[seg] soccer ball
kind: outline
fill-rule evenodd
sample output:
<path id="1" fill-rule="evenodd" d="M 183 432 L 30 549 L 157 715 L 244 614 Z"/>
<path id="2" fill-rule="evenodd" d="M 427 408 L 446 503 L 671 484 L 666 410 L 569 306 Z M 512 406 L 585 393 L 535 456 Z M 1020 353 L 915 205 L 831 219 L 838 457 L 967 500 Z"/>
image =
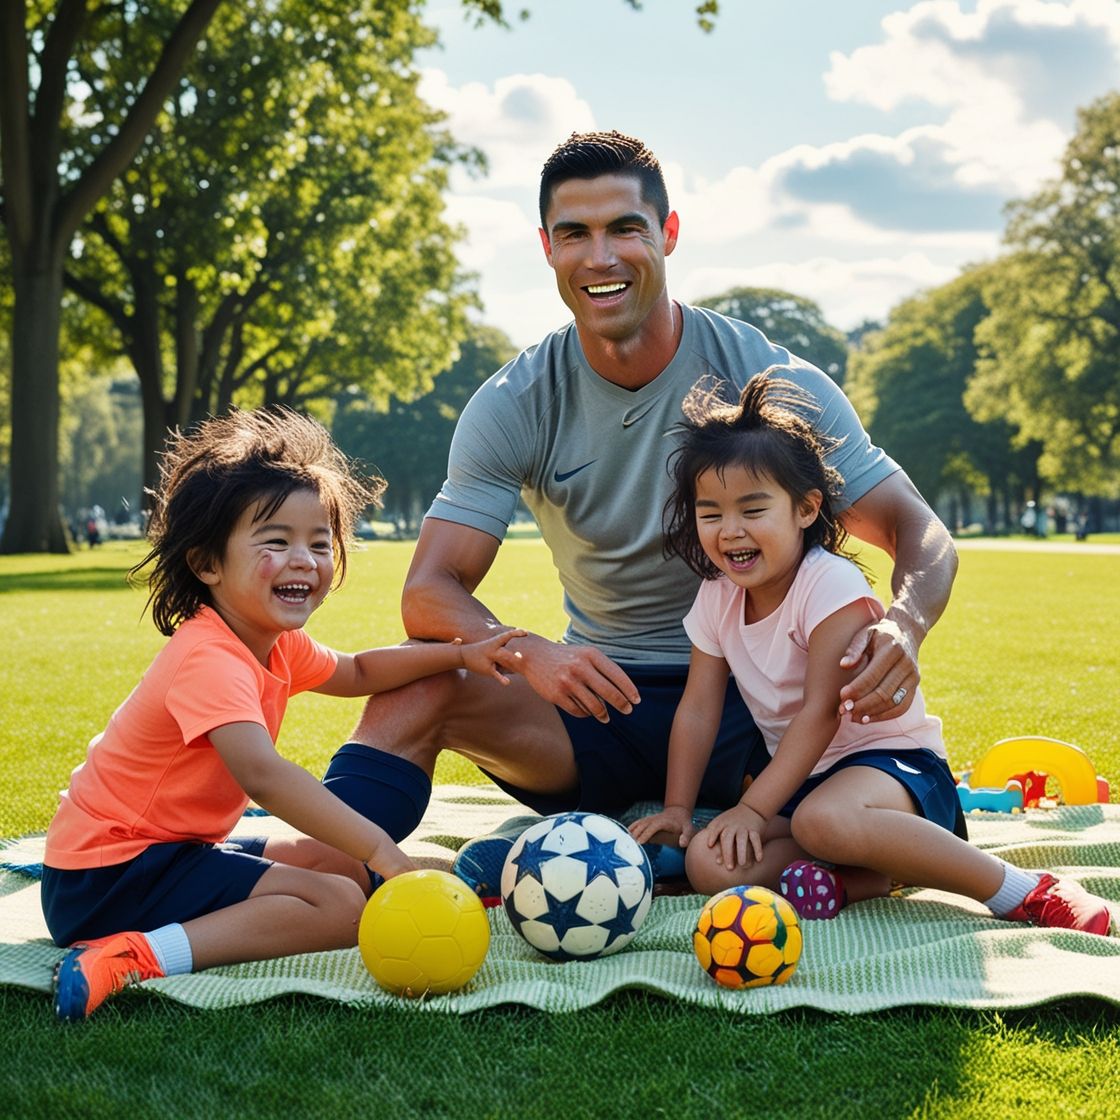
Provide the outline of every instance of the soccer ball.
<path id="1" fill-rule="evenodd" d="M 620 823 L 599 814 L 571 812 L 547 817 L 521 834 L 507 855 L 501 875 L 501 894 L 505 909 L 515 929 L 542 954 L 556 960 L 589 959 L 615 953 L 631 941 L 651 908 L 653 877 L 647 854 Z"/>
<path id="2" fill-rule="evenodd" d="M 699 963 L 716 982 L 726 987 L 737 989 L 786 983 L 794 972 L 802 950 L 802 936 L 796 912 L 787 901 L 766 888 L 758 886 L 737 886 L 716 894 L 702 908 L 693 937 L 693 948 Z"/>
<path id="3" fill-rule="evenodd" d="M 489 923 L 480 899 L 458 878 L 441 870 L 427 869 L 403 873 L 384 882 L 368 900 L 359 923 L 358 943 L 363 962 L 380 986 L 391 993 L 412 997 L 447 993 L 463 987 L 475 974 L 487 954 L 490 937 Z"/>

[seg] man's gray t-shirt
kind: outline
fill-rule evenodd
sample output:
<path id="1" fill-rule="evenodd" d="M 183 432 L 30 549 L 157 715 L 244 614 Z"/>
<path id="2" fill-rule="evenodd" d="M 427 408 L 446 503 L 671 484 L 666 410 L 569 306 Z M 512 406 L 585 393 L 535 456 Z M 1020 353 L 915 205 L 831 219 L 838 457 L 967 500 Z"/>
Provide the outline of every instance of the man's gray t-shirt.
<path id="1" fill-rule="evenodd" d="M 663 510 L 672 490 L 667 464 L 687 393 L 700 378 L 716 378 L 733 386 L 734 397 L 752 375 L 774 366 L 809 393 L 822 411 L 810 417 L 816 428 L 838 443 L 828 459 L 845 480 L 838 513 L 899 468 L 867 435 L 844 393 L 820 370 L 771 342 L 754 327 L 705 309 L 682 306 L 683 332 L 676 355 L 658 377 L 634 392 L 599 377 L 586 361 L 574 323 L 548 335 L 541 344 L 522 353 L 481 386 L 460 415 L 450 451 L 448 477 L 426 516 L 470 526 L 503 540 L 520 495 L 536 519 L 560 576 L 569 623 L 564 641 L 596 646 L 613 659 L 628 662 L 687 663 L 690 646 L 681 621 L 692 605 L 700 580 L 677 558 L 666 560 L 662 549 Z"/>

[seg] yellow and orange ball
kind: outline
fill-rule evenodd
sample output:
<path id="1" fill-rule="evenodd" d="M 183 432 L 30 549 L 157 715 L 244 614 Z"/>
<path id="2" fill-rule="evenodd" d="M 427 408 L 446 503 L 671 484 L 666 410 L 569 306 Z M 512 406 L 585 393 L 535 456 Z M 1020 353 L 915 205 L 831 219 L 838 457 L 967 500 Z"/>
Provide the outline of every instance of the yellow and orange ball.
<path id="1" fill-rule="evenodd" d="M 732 989 L 752 988 L 787 982 L 795 970 L 802 951 L 802 934 L 796 912 L 787 901 L 768 889 L 757 886 L 738 886 L 723 891 L 709 899 L 701 911 L 693 937 L 693 949 L 700 964 L 717 983 Z"/>

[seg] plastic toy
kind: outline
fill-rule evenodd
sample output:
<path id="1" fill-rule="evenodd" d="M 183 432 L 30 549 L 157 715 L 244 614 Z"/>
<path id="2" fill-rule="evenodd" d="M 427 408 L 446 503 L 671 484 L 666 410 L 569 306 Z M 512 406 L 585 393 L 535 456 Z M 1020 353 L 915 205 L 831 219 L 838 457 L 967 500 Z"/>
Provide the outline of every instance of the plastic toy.
<path id="1" fill-rule="evenodd" d="M 1109 801 L 1109 784 L 1103 777 L 1098 776 L 1088 756 L 1079 747 L 1052 738 L 1027 736 L 1011 738 L 997 742 L 976 765 L 969 776 L 969 785 L 974 792 L 980 789 L 1003 789 L 1013 776 L 1033 771 L 1042 776 L 1052 777 L 1061 787 L 1062 800 L 1067 804 L 1090 804 Z M 1023 803 L 1028 803 L 1032 799 L 1028 794 Z"/>
<path id="2" fill-rule="evenodd" d="M 1021 813 L 1024 807 L 1024 793 L 1022 783 L 1016 779 L 1011 779 L 1001 788 L 991 787 L 987 788 L 981 787 L 973 788 L 971 782 L 971 774 L 967 772 L 962 775 L 957 785 L 958 797 L 965 812 L 982 811 L 1013 813 Z"/>

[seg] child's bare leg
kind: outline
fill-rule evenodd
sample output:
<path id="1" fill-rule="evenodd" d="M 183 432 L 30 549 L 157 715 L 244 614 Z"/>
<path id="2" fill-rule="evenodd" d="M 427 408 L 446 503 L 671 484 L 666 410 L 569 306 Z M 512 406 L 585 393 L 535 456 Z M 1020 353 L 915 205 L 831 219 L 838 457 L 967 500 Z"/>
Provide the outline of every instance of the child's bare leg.
<path id="1" fill-rule="evenodd" d="M 371 880 L 364 863 L 338 849 L 307 836 L 292 838 L 269 838 L 263 852 L 264 857 L 278 863 L 328 874 L 340 875 L 353 879 L 368 897 L 371 891 Z"/>
<path id="2" fill-rule="evenodd" d="M 790 835 L 790 823 L 786 818 L 776 817 L 769 822 L 763 835 L 763 859 L 757 862 L 750 860 L 731 869 L 726 868 L 719 863 L 720 849 L 718 845 L 711 847 L 708 842 L 711 836 L 709 829 L 702 830 L 693 837 L 685 853 L 686 874 L 693 889 L 700 893 L 713 894 L 732 886 L 751 884 L 776 889 L 781 871 L 793 860 L 806 857 L 806 853 Z"/>
<path id="3" fill-rule="evenodd" d="M 247 900 L 187 922 L 183 926 L 191 947 L 194 971 L 225 964 L 354 946 L 357 940 L 357 927 L 366 900 L 364 891 L 348 877 L 277 864 L 263 874 Z"/>
<path id="4" fill-rule="evenodd" d="M 887 774 L 870 767 L 854 766 L 835 773 L 799 805 L 792 819 L 792 834 L 800 846 L 817 858 L 869 869 L 905 883 L 953 892 L 983 901 L 995 895 L 1003 881 L 1003 864 L 991 855 L 976 848 L 945 829 L 919 816 L 907 790 Z M 851 901 L 867 895 L 848 894 Z"/>

